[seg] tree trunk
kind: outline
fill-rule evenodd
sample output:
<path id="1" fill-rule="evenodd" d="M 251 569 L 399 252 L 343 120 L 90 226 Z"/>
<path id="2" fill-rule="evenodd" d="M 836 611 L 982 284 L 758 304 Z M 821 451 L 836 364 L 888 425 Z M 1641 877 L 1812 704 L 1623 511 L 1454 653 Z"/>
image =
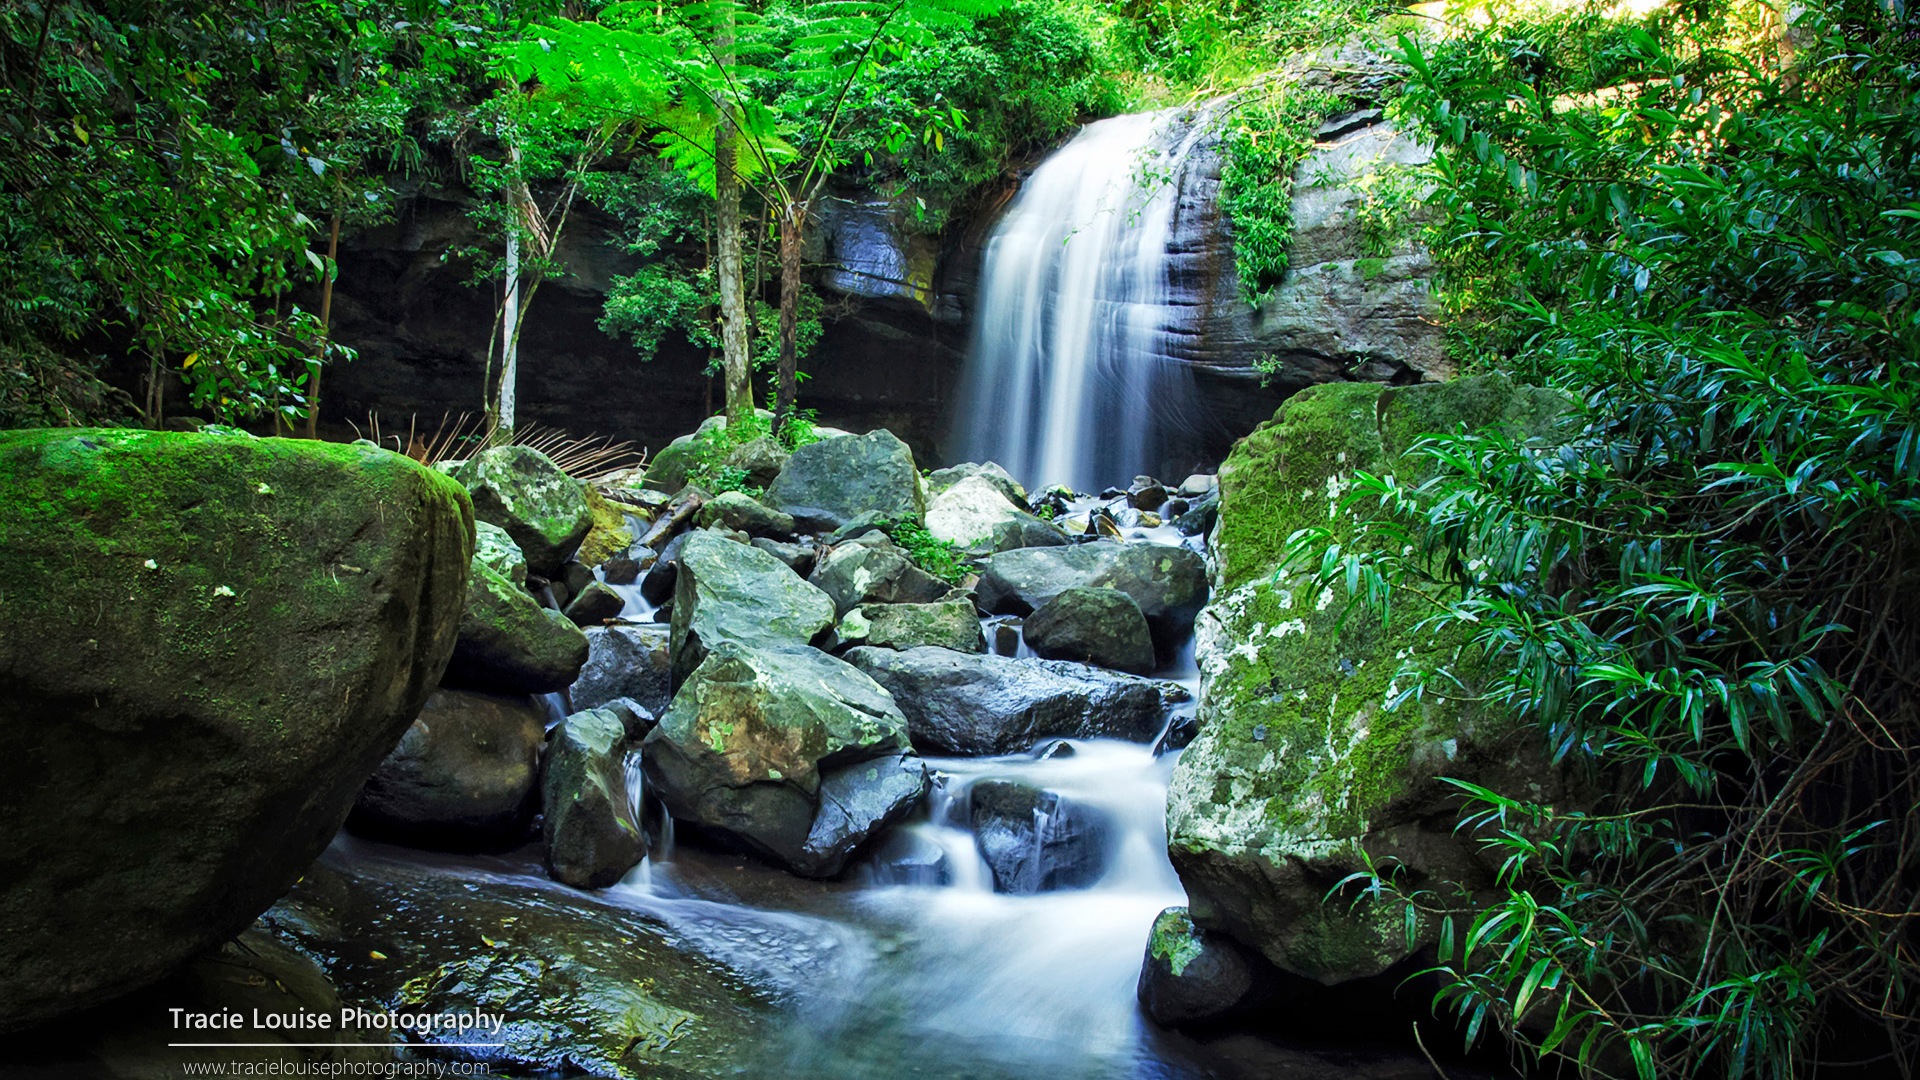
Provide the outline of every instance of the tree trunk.
<path id="1" fill-rule="evenodd" d="M 782 208 L 780 219 L 779 251 L 780 263 L 779 320 L 779 355 L 777 380 L 776 431 L 793 417 L 797 396 L 797 328 L 804 232 L 810 205 L 804 201 L 799 201 Z"/>
<path id="2" fill-rule="evenodd" d="M 330 343 L 330 314 L 337 268 L 338 245 L 341 227 L 341 213 L 337 211 L 332 215 L 325 277 L 321 301 L 320 321 L 322 325 L 321 358 L 310 363 L 309 398 L 305 434 L 308 439 L 317 439 L 317 425 L 321 402 L 321 379 L 327 350 Z"/>
<path id="3" fill-rule="evenodd" d="M 747 317 L 743 279 L 743 248 L 740 215 L 741 187 L 734 168 L 736 135 L 731 118 L 723 116 L 715 136 L 716 180 L 716 246 L 727 416 L 731 425 L 750 422 L 754 407 L 751 384 Z"/>
<path id="4" fill-rule="evenodd" d="M 511 434 L 515 421 L 517 365 L 517 347 L 520 293 L 520 241 L 517 233 L 510 227 L 506 241 L 505 282 L 505 297 L 502 309 L 502 364 L 494 412 L 496 429 L 503 438 Z"/>

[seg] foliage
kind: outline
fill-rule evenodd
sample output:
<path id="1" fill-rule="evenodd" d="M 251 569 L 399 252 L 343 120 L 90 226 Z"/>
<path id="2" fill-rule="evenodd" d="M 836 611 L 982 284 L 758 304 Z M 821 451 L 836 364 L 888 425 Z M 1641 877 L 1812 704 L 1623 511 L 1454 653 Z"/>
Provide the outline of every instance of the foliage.
<path id="1" fill-rule="evenodd" d="M 951 584 L 958 584 L 965 576 L 968 568 L 964 551 L 955 543 L 937 538 L 922 523 L 909 519 L 880 521 L 878 525 L 892 540 L 904 550 L 915 565 L 929 574 Z"/>
<path id="2" fill-rule="evenodd" d="M 1252 305 L 1279 284 L 1287 269 L 1292 236 L 1292 170 L 1313 147 L 1315 131 L 1338 104 L 1334 98 L 1324 93 L 1280 84 L 1251 91 L 1233 105 L 1223 141 L 1219 205 L 1232 224 L 1236 269 L 1243 297 Z"/>
<path id="3" fill-rule="evenodd" d="M 1118 16 L 1112 34 L 1125 66 L 1140 78 L 1199 93 L 1211 93 L 1258 78 L 1283 56 L 1345 41 L 1385 17 L 1403 15 L 1402 5 L 1372 0 L 1128 0 L 1116 6 Z"/>
<path id="4" fill-rule="evenodd" d="M 1491 362 L 1567 390 L 1582 403 L 1566 442 L 1550 449 L 1495 431 L 1439 433 L 1416 446 L 1426 478 L 1362 477 L 1351 499 L 1380 506 L 1363 540 L 1342 551 L 1315 530 L 1291 538 L 1292 553 L 1383 614 L 1410 592 L 1444 602 L 1428 629 L 1471 632 L 1492 680 L 1484 700 L 1531 721 L 1548 753 L 1599 791 L 1588 807 L 1536 805 L 1523 793 L 1463 785 L 1462 829 L 1481 837 L 1499 868 L 1497 901 L 1481 906 L 1379 866 L 1371 895 L 1406 907 L 1406 925 L 1437 927 L 1442 997 L 1466 1020 L 1469 1039 L 1489 1029 L 1592 1075 L 1794 1077 L 1846 1060 L 1909 1075 L 1920 1065 L 1914 912 L 1920 905 L 1920 721 L 1911 682 L 1920 654 L 1911 598 L 1920 584 L 1920 79 L 1920 32 L 1905 8 L 1863 4 L 1815 9 L 1783 50 L 1756 9 L 1694 5 L 1642 25 L 1585 14 L 1496 26 L 1430 47 L 1402 42 L 1413 83 L 1396 108 L 1436 140 L 1433 242 L 1445 272 L 1444 296 Z M 1444 672 L 1407 672 L 1405 700 L 1449 693 L 1454 684 Z"/>

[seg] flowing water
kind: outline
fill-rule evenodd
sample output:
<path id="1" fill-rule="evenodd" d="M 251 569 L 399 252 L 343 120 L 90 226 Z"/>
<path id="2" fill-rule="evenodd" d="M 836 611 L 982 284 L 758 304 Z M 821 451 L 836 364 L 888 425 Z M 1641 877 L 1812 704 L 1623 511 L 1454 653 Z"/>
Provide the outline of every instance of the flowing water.
<path id="1" fill-rule="evenodd" d="M 1192 426 L 1194 389 L 1186 366 L 1171 357 L 1170 342 L 1185 327 L 1186 310 L 1174 302 L 1168 255 L 1189 164 L 1208 124 L 1187 109 L 1121 116 L 1092 123 L 1035 169 L 993 234 L 986 249 L 972 341 L 961 385 L 953 449 L 961 459 L 998 462 L 1030 488 L 1063 483 L 1082 491 L 1139 474 L 1166 475 L 1185 467 L 1169 459 L 1167 437 Z"/>

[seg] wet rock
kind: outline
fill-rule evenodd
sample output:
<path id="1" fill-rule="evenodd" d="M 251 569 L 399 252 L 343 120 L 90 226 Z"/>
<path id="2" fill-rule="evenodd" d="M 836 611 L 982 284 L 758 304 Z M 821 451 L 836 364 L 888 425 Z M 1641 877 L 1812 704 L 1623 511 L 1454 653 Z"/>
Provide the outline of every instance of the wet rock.
<path id="1" fill-rule="evenodd" d="M 910 810 L 926 792 L 925 770 L 908 741 L 906 721 L 886 691 L 851 666 L 813 648 L 717 641 L 643 746 L 643 765 L 651 789 L 677 817 L 807 877 L 837 875 L 857 848 Z"/>
<path id="2" fill-rule="evenodd" d="M 674 536 L 660 552 L 656 560 L 641 584 L 641 592 L 644 599 L 657 606 L 669 603 L 673 597 L 679 565 L 679 558 L 690 532 L 681 532 Z"/>
<path id="3" fill-rule="evenodd" d="M 800 576 L 804 577 L 810 574 L 815 564 L 816 556 L 816 548 L 796 543 L 786 543 L 763 537 L 756 537 L 751 542 L 751 546 L 774 556 Z"/>
<path id="4" fill-rule="evenodd" d="M 1171 495 L 1161 483 L 1149 476 L 1138 476 L 1125 494 L 1130 506 L 1136 510 L 1146 512 L 1155 511 L 1165 504 Z"/>
<path id="5" fill-rule="evenodd" d="M 723 642 L 772 647 L 807 644 L 835 622 L 834 600 L 766 552 L 703 532 L 691 534 L 680 554 L 672 623 L 672 668 L 676 686 L 687 678 L 712 648 Z"/>
<path id="6" fill-rule="evenodd" d="M 635 747 L 657 724 L 657 714 L 629 697 L 620 697 L 600 705 L 600 709 L 613 715 L 622 723 L 628 744 Z"/>
<path id="7" fill-rule="evenodd" d="M 1209 494 L 1194 502 L 1188 510 L 1178 516 L 1174 523 L 1177 530 L 1187 536 L 1205 536 L 1210 534 L 1218 515 L 1219 501 L 1217 495 Z"/>
<path id="8" fill-rule="evenodd" d="M 1399 913 L 1324 902 L 1329 888 L 1373 858 L 1391 857 L 1426 887 L 1452 895 L 1491 886 L 1495 869 L 1471 836 L 1454 833 L 1458 791 L 1440 777 L 1452 777 L 1560 805 L 1574 797 L 1516 729 L 1511 714 L 1478 705 L 1480 672 L 1468 661 L 1464 630 L 1436 634 L 1423 628 L 1424 602 L 1410 598 L 1389 629 L 1346 606 L 1300 567 L 1274 579 L 1280 539 L 1308 525 L 1328 528 L 1343 546 L 1368 535 L 1338 506 L 1359 470 L 1418 483 L 1420 463 L 1403 452 L 1423 434 L 1504 422 L 1521 433 L 1547 434 L 1567 402 L 1552 391 L 1519 388 L 1498 376 L 1403 388 L 1346 383 L 1311 388 L 1288 400 L 1272 421 L 1241 442 L 1221 469 L 1214 597 L 1195 640 L 1204 686 L 1196 738 L 1183 752 L 1173 774 L 1168 801 L 1169 853 L 1187 888 L 1193 922 L 1255 948 L 1284 973 L 1328 986 L 1381 975 L 1432 941 L 1433 926 L 1421 922 L 1411 941 Z M 1462 690 L 1446 699 L 1389 709 L 1404 668 L 1448 668 Z"/>
<path id="9" fill-rule="evenodd" d="M 1137 988 L 1138 999 L 1149 1017 L 1158 1024 L 1172 1026 L 1220 1019 L 1255 1008 L 1271 996 L 1266 962 L 1226 936 L 1196 928 L 1184 906 L 1165 909 L 1153 923 Z"/>
<path id="10" fill-rule="evenodd" d="M 808 581 L 831 597 L 837 615 L 843 615 L 860 605 L 870 603 L 927 603 L 943 598 L 951 586 L 918 568 L 905 553 L 888 542 L 864 543 L 853 541 L 831 548 L 821 555 Z"/>
<path id="11" fill-rule="evenodd" d="M 993 779 L 977 781 L 970 789 L 969 819 L 978 849 L 989 865 L 996 892 L 1023 894 L 1087 887 L 1104 875 L 1108 822 L 1100 812 L 1062 798 L 1057 794 L 1014 781 Z"/>
<path id="12" fill-rule="evenodd" d="M 1194 620 L 1207 598 L 1206 564 L 1199 554 L 1184 548 L 1141 543 L 1091 543 L 1062 548 L 1034 548 L 1000 553 L 984 560 L 976 595 L 981 610 L 989 613 L 1027 615 L 1068 588 L 1079 586 L 1115 588 L 1133 598 L 1146 619 L 1160 657 L 1167 660 L 1190 634 Z"/>
<path id="13" fill-rule="evenodd" d="M 1009 657 L 1017 656 L 1021 645 L 1023 624 L 1020 620 L 1010 620 L 993 623 L 993 652 L 997 655 Z"/>
<path id="14" fill-rule="evenodd" d="M 883 428 L 865 435 L 826 439 L 796 449 L 767 491 L 765 501 L 813 529 L 834 529 L 868 510 L 896 520 L 921 520 L 924 507 L 919 479 L 912 453 L 904 443 Z"/>
<path id="15" fill-rule="evenodd" d="M 670 627 L 659 624 L 617 624 L 588 628 L 585 634 L 589 648 L 588 657 L 569 693 L 570 702 L 576 710 L 596 708 L 622 698 L 630 698 L 656 716 L 664 712 L 671 700 Z"/>
<path id="16" fill-rule="evenodd" d="M 521 549 L 531 571 L 552 577 L 592 529 L 595 520 L 582 485 L 566 475 L 544 455 L 526 446 L 510 445 L 486 450 L 455 467 L 449 475 L 469 489 L 476 517 L 503 528 Z"/>
<path id="17" fill-rule="evenodd" d="M 360 835 L 436 850 L 482 850 L 507 848 L 525 840 L 536 803 L 539 757 L 545 734 L 545 711 L 529 698 L 444 689 L 435 691 L 395 748 L 366 782 L 348 820 L 348 828 Z"/>
<path id="18" fill-rule="evenodd" d="M 913 744 L 924 752 L 967 755 L 1005 754 L 1022 751 L 1047 738 L 1111 737 L 1146 743 L 1161 731 L 1169 704 L 1188 696 L 1179 685 L 1134 677 L 1070 662 L 1021 660 L 928 647 L 900 651 L 863 647 L 847 651 L 845 659 L 888 689 L 909 722 Z"/>
<path id="19" fill-rule="evenodd" d="M 876 883 L 884 885 L 913 885 L 935 887 L 950 885 L 953 880 L 952 867 L 944 849 L 912 830 L 903 829 L 889 833 L 873 853 L 872 862 Z"/>
<path id="20" fill-rule="evenodd" d="M 610 558 L 601 565 L 606 584 L 623 586 L 632 585 L 638 581 L 643 568 L 640 562 L 629 553 L 621 553 Z M 646 548 L 641 550 L 651 554 Z"/>
<path id="21" fill-rule="evenodd" d="M 524 587 L 527 581 L 528 571 L 526 559 L 507 532 L 499 527 L 487 522 L 475 521 L 476 534 L 475 559 L 518 586 Z"/>
<path id="22" fill-rule="evenodd" d="M 240 932 L 297 877 L 337 829 L 363 782 L 399 738 L 440 676 L 453 645 L 472 552 L 472 514 L 457 484 L 383 449 L 305 441 L 114 430 L 0 431 L 0 782 L 8 830 L 0 892 L 0 1029 L 41 1021 L 147 984 Z"/>
<path id="23" fill-rule="evenodd" d="M 773 483 L 791 455 L 777 440 L 769 436 L 763 436 L 735 448 L 728 455 L 725 461 L 726 466 L 743 470 L 747 477 L 748 482 L 759 488 L 765 488 Z"/>
<path id="24" fill-rule="evenodd" d="M 599 625 L 618 616 L 625 606 L 625 599 L 610 586 L 598 581 L 591 581 L 568 605 L 564 614 L 577 625 L 583 627 Z"/>
<path id="25" fill-rule="evenodd" d="M 717 525 L 758 537 L 773 537 L 792 536 L 795 528 L 794 520 L 791 516 L 766 506 L 742 492 L 724 492 L 702 505 L 695 518 L 696 524 L 703 529 Z"/>
<path id="26" fill-rule="evenodd" d="M 1173 717 L 1154 748 L 1155 757 L 1184 748 L 1197 736 L 1198 728 L 1196 717 L 1189 714 L 1182 714 Z"/>
<path id="27" fill-rule="evenodd" d="M 1179 493 L 1189 498 L 1197 498 L 1216 492 L 1218 488 L 1217 476 L 1213 474 L 1194 474 L 1187 477 L 1179 487 Z"/>
<path id="28" fill-rule="evenodd" d="M 447 669 L 447 681 L 460 686 L 503 693 L 546 693 L 561 690 L 572 683 L 587 658 L 587 642 L 579 628 L 559 612 L 542 608 L 533 596 L 475 560 L 468 583 L 466 607 L 460 619 L 457 645 Z"/>
<path id="29" fill-rule="evenodd" d="M 569 599 L 577 597 L 590 585 L 598 581 L 591 566 L 578 561 L 569 561 L 562 569 L 559 580 L 565 584 L 565 594 Z"/>
<path id="30" fill-rule="evenodd" d="M 972 601 L 962 598 L 923 604 L 865 604 L 855 608 L 842 617 L 835 631 L 834 649 L 855 645 L 868 645 L 899 650 L 931 645 L 967 652 L 984 652 L 986 643 Z"/>
<path id="31" fill-rule="evenodd" d="M 931 500 L 963 480 L 980 479 L 993 487 L 1019 510 L 1030 510 L 1027 491 L 999 464 L 992 462 L 980 463 L 964 463 L 934 471 L 927 478 L 927 497 Z"/>
<path id="32" fill-rule="evenodd" d="M 958 480 L 932 497 L 927 505 L 926 528 L 935 538 L 955 543 L 971 555 L 983 555 L 1016 548 L 1065 545 L 1069 542 L 1066 534 L 1054 525 L 1020 509 L 1006 497 L 1001 488 L 986 477 L 970 476 Z"/>
<path id="33" fill-rule="evenodd" d="M 587 710 L 569 715 L 555 730 L 542 767 L 541 786 L 546 866 L 554 879 L 579 888 L 604 888 L 618 882 L 645 855 L 645 844 L 630 801 L 625 775 L 627 723 L 611 710 Z"/>
<path id="34" fill-rule="evenodd" d="M 1151 674 L 1155 667 L 1154 647 L 1144 616 L 1130 595 L 1115 589 L 1076 587 L 1064 590 L 1041 605 L 1024 621 L 1024 639 L 1037 655 L 1047 659 L 1078 661 L 1141 675 Z"/>

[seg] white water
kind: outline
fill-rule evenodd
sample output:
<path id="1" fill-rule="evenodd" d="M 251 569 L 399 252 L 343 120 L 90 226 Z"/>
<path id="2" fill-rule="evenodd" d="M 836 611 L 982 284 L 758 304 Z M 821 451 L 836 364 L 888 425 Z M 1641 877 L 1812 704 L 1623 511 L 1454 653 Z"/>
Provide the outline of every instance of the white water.
<path id="1" fill-rule="evenodd" d="M 1186 164 L 1206 125 L 1182 109 L 1116 117 L 1091 124 L 1036 169 L 997 228 L 986 250 L 973 338 L 961 386 L 954 448 L 963 460 L 997 461 L 1030 488 L 1063 482 L 1079 490 L 1098 490 L 1102 483 L 1179 467 L 1163 459 L 1163 436 L 1186 425 L 1193 391 L 1186 367 L 1170 357 L 1170 342 L 1184 318 L 1173 301 L 1167 258 Z"/>

